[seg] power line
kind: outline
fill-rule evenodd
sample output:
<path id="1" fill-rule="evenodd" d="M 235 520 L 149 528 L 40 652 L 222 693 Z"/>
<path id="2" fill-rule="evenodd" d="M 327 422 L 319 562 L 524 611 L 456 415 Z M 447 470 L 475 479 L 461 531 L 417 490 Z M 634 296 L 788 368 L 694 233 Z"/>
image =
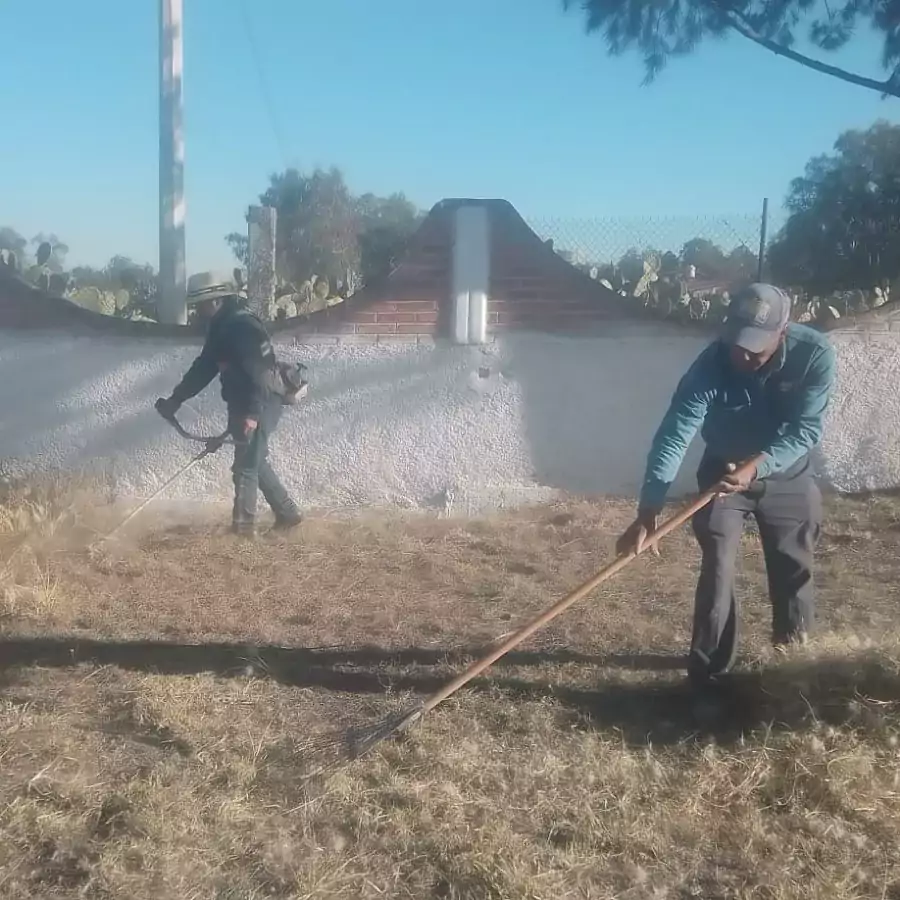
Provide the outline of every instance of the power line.
<path id="1" fill-rule="evenodd" d="M 266 108 L 270 126 L 286 169 L 289 165 L 289 156 L 287 150 L 287 144 L 273 100 L 273 96 L 265 72 L 260 51 L 255 36 L 247 5 L 246 0 L 236 0 L 243 20 L 244 29 L 259 82 L 260 91 Z"/>

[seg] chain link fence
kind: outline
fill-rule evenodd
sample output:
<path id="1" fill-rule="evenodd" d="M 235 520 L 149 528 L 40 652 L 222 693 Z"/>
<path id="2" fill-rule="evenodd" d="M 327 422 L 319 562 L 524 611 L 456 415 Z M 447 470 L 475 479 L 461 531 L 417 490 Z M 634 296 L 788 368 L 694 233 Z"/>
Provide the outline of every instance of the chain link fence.
<path id="1" fill-rule="evenodd" d="M 721 262 L 716 266 L 716 255 L 726 259 L 733 254 L 739 254 L 741 258 L 753 257 L 758 263 L 762 218 L 761 213 L 704 216 L 576 218 L 525 217 L 529 225 L 543 240 L 552 240 L 554 249 L 575 265 L 600 267 L 617 264 L 626 257 L 656 255 L 662 257 L 670 254 L 688 264 L 700 262 L 707 270 L 701 273 L 706 277 L 717 275 L 722 268 Z M 767 230 L 772 234 L 772 223 Z"/>
<path id="2" fill-rule="evenodd" d="M 728 289 L 738 282 L 757 279 L 761 266 L 761 242 L 765 244 L 777 230 L 777 224 L 766 218 L 761 205 L 758 213 L 660 217 L 603 217 L 589 218 L 525 217 L 529 226 L 565 260 L 624 296 L 634 297 L 635 301 L 664 318 L 705 319 L 723 314 L 728 302 Z"/>

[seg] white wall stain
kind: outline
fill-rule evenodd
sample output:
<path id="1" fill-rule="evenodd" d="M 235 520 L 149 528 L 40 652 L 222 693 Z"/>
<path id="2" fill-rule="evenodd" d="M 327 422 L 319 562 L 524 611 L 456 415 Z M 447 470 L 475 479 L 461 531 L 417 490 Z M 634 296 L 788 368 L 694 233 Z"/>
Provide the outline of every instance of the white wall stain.
<path id="1" fill-rule="evenodd" d="M 278 344 L 281 356 L 305 361 L 310 367 L 310 393 L 301 406 L 287 409 L 273 443 L 272 462 L 303 506 L 355 507 L 379 505 L 444 508 L 449 491 L 456 514 L 544 499 L 558 492 L 635 497 L 649 444 L 677 381 L 708 339 L 664 329 L 613 326 L 604 337 L 560 337 L 541 334 L 507 335 L 485 348 L 463 346 Z M 161 340 L 4 333 L 0 333 L 0 473 L 8 477 L 53 470 L 106 472 L 120 497 L 142 497 L 152 492 L 199 448 L 181 439 L 152 409 L 156 397 L 168 395 L 196 354 L 198 346 L 173 346 Z M 900 485 L 900 393 L 895 376 L 900 365 L 900 335 L 833 334 L 839 360 L 838 384 L 822 449 L 822 471 L 828 485 L 843 492 Z M 225 501 L 231 497 L 230 452 L 226 447 L 218 456 L 195 467 L 167 496 L 177 500 Z M 216 433 L 224 428 L 225 414 L 217 379 L 181 412 L 190 428 Z M 672 496 L 693 492 L 699 440 L 693 446 Z"/>

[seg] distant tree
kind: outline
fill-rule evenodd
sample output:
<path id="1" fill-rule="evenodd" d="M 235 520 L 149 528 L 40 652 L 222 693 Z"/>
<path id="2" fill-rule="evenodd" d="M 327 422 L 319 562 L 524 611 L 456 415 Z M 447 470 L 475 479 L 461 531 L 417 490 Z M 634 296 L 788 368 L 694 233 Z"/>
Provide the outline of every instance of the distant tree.
<path id="1" fill-rule="evenodd" d="M 424 215 L 401 193 L 395 193 L 383 199 L 368 192 L 356 199 L 361 275 L 364 283 L 372 284 L 387 276 L 396 264 L 406 245 L 421 223 Z"/>
<path id="2" fill-rule="evenodd" d="M 745 246 L 741 245 L 732 250 L 727 259 L 726 264 L 729 280 L 736 282 L 754 281 L 758 275 L 758 255 Z"/>
<path id="3" fill-rule="evenodd" d="M 644 255 L 636 248 L 629 248 L 626 252 L 620 259 L 617 264 L 619 275 L 623 282 L 632 285 L 639 281 L 644 273 Z"/>
<path id="4" fill-rule="evenodd" d="M 26 251 L 28 246 L 28 240 L 12 227 L 4 226 L 0 228 L 0 250 L 14 253 L 20 262 Z"/>
<path id="5" fill-rule="evenodd" d="M 607 282 L 613 289 L 617 291 L 621 290 L 623 286 L 621 272 L 620 268 L 614 263 L 606 263 L 597 267 L 597 280 Z"/>
<path id="6" fill-rule="evenodd" d="M 142 280 L 156 280 L 156 273 L 151 265 L 137 263 L 127 256 L 117 255 L 110 259 L 104 267 L 99 269 L 89 266 L 76 266 L 70 272 L 72 279 L 79 287 L 95 287 L 102 290 L 115 290 L 122 289 L 129 290 Z"/>
<path id="7" fill-rule="evenodd" d="M 105 267 L 105 271 L 116 287 L 127 288 L 139 278 L 155 277 L 155 270 L 151 265 L 137 263 L 129 257 L 121 255 L 115 255 L 110 259 Z"/>
<path id="8" fill-rule="evenodd" d="M 293 168 L 272 177 L 270 187 L 260 198 L 261 204 L 277 209 L 277 253 L 279 269 L 286 279 L 296 283 L 308 278 L 313 274 L 327 278 L 333 283 L 344 278 L 347 271 L 359 270 L 360 259 L 354 216 L 354 201 L 340 170 L 333 168 L 327 171 L 317 169 L 308 177 Z"/>
<path id="9" fill-rule="evenodd" d="M 900 276 L 900 126 L 880 121 L 866 130 L 847 130 L 836 141 L 833 154 L 816 156 L 807 163 L 804 175 L 793 180 L 786 202 L 789 218 L 769 249 L 768 262 L 774 279 L 823 292 L 842 289 L 871 288 Z"/>
<path id="10" fill-rule="evenodd" d="M 55 235 L 40 233 L 29 240 L 12 227 L 0 227 L 0 250 L 8 261 L 13 254 L 18 272 L 44 289 L 48 289 L 52 280 L 57 287 L 66 280 L 61 277 L 65 271 L 65 258 L 70 248 Z M 29 255 L 28 248 L 33 247 L 33 253 Z"/>
<path id="11" fill-rule="evenodd" d="M 681 253 L 681 259 L 684 266 L 695 266 L 698 278 L 721 278 L 727 275 L 727 262 L 725 254 L 719 246 L 705 238 L 694 238 L 684 244 Z"/>
<path id="12" fill-rule="evenodd" d="M 327 279 L 333 285 L 352 276 L 368 284 L 386 275 L 421 220 L 421 213 L 400 193 L 382 199 L 370 193 L 357 197 L 351 193 L 339 169 L 316 169 L 309 176 L 293 168 L 271 176 L 269 188 L 260 196 L 260 203 L 277 211 L 276 242 L 276 265 L 280 278 L 297 285 L 315 276 Z M 235 232 L 225 238 L 237 260 L 244 266 L 248 265 L 249 249 L 247 235 Z"/>
<path id="13" fill-rule="evenodd" d="M 74 266 L 70 273 L 73 284 L 77 287 L 94 287 L 104 290 L 108 288 L 108 279 L 103 269 L 98 269 L 91 266 Z"/>
<path id="14" fill-rule="evenodd" d="M 28 242 L 21 234 L 11 227 L 5 226 L 0 228 L 0 266 L 7 270 L 11 270 L 17 273 L 21 272 L 23 265 Z"/>
<path id="15" fill-rule="evenodd" d="M 661 256 L 660 275 L 671 276 L 680 274 L 682 269 L 682 264 L 678 255 L 671 251 L 667 251 Z"/>
<path id="16" fill-rule="evenodd" d="M 65 269 L 65 258 L 70 248 L 54 234 L 39 233 L 31 239 L 31 244 L 35 245 L 37 249 L 36 254 L 39 258 L 39 265 L 44 266 L 52 273 L 62 273 Z M 40 257 L 42 256 L 41 249 L 43 245 L 49 245 L 49 254 L 45 262 L 41 262 Z"/>
<path id="17" fill-rule="evenodd" d="M 225 240 L 236 259 L 242 267 L 246 268 L 249 262 L 249 237 L 247 233 L 233 232 L 226 235 Z"/>
<path id="18" fill-rule="evenodd" d="M 885 95 L 900 97 L 900 4 L 894 0 L 832 0 L 823 4 L 810 0 L 563 0 L 564 9 L 578 7 L 584 12 L 588 32 L 602 32 L 610 55 L 620 55 L 634 47 L 643 57 L 647 83 L 653 81 L 671 57 L 688 55 L 706 39 L 716 39 L 735 33 L 776 54 L 819 72 Z M 890 73 L 888 79 L 880 81 L 833 66 L 795 50 L 798 32 L 803 31 L 810 42 L 824 52 L 834 52 L 871 29 L 878 33 L 881 40 L 881 66 Z"/>
<path id="19" fill-rule="evenodd" d="M 156 306 L 158 294 L 158 278 L 153 266 L 138 263 L 126 256 L 118 255 L 111 258 L 105 266 L 99 269 L 88 266 L 73 267 L 70 274 L 71 287 L 75 291 L 86 288 L 95 288 L 100 291 L 114 293 L 125 291 L 128 295 L 128 304 L 117 310 L 118 314 L 129 315 L 136 313 L 148 318 L 156 318 Z"/>

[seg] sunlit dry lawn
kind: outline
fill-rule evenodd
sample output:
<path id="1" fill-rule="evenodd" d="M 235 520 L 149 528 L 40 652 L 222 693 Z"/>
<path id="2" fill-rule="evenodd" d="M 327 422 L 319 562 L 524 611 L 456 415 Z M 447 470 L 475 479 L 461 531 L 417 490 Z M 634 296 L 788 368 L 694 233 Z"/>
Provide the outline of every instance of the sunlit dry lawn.
<path id="1" fill-rule="evenodd" d="M 89 553 L 90 528 L 105 514 L 87 503 L 42 495 L 10 498 L 0 512 L 3 561 L 0 650 L 0 898 L 47 898 L 389 898 L 497 900 L 580 898 L 900 898 L 900 612 L 897 587 L 900 501 L 832 499 L 820 556 L 820 621 L 813 646 L 783 657 L 768 650 L 768 608 L 756 536 L 745 538 L 741 579 L 744 657 L 717 705 L 698 704 L 686 688 L 682 668 L 698 557 L 688 528 L 667 540 L 660 559 L 643 557 L 402 734 L 324 779 L 306 780 L 304 745 L 311 735 L 378 720 L 435 690 L 485 650 L 487 644 L 543 610 L 607 563 L 630 509 L 621 503 L 564 502 L 474 521 L 417 515 L 314 516 L 293 535 L 240 545 L 218 527 L 135 522 L 125 541 Z"/>

